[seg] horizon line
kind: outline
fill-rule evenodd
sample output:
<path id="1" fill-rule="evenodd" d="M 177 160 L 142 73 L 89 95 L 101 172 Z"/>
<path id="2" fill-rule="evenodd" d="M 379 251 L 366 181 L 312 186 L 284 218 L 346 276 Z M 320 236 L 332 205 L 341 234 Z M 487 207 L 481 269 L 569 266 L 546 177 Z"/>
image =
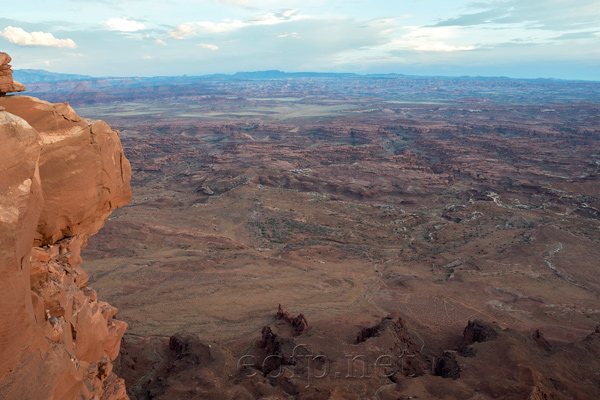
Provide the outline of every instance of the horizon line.
<path id="1" fill-rule="evenodd" d="M 395 72 L 369 73 L 363 74 L 356 72 L 334 72 L 312 71 L 299 71 L 291 72 L 273 69 L 266 70 L 246 71 L 238 71 L 234 73 L 210 73 L 197 75 L 193 74 L 171 75 L 152 75 L 114 76 L 95 76 L 83 74 L 59 72 L 48 71 L 44 69 L 22 68 L 12 70 L 15 72 L 22 71 L 41 71 L 50 74 L 79 76 L 86 79 L 117 79 L 140 78 L 148 79 L 155 78 L 199 78 L 225 76 L 232 77 L 243 74 L 276 73 L 291 75 L 304 74 L 349 76 L 360 77 L 373 77 L 394 76 L 412 78 L 437 78 L 474 79 L 481 78 L 505 80 L 534 81 L 551 81 L 574 82 L 581 82 L 600 83 L 600 80 L 582 79 L 572 79 L 548 77 L 526 78 L 501 75 L 422 75 L 406 74 Z M 281 78 L 263 78 L 266 79 L 283 79 Z"/>

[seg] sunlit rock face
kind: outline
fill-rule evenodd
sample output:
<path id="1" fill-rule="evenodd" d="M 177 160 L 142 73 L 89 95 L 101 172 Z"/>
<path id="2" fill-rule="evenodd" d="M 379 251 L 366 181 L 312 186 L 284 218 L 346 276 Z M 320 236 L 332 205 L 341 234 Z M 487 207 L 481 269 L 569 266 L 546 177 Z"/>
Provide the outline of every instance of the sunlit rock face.
<path id="1" fill-rule="evenodd" d="M 131 199 L 130 166 L 123 153 L 118 132 L 111 130 L 105 122 L 81 119 L 68 104 L 52 104 L 32 97 L 7 95 L 0 97 L 0 266 L 0 278 L 3 284 L 0 297 L 0 398 L 5 399 L 127 399 L 124 383 L 112 373 L 112 362 L 118 354 L 126 324 L 114 318 L 118 310 L 97 298 L 96 292 L 87 284 L 88 277 L 81 267 L 80 251 L 86 244 L 88 238 L 99 230 L 113 210 L 124 205 Z M 14 91 L 19 87 L 8 83 L 5 65 L 11 60 L 5 53 L 0 53 L 0 92 Z"/>

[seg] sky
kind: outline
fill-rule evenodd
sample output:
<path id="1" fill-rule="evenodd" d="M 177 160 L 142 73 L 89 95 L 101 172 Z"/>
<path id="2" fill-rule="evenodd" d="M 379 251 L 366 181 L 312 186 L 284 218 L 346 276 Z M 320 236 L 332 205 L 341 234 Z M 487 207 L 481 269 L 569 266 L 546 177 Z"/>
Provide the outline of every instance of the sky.
<path id="1" fill-rule="evenodd" d="M 12 55 L 14 69 L 28 68 L 96 76 L 139 76 L 196 75 L 268 70 L 328 72 L 393 73 L 413 75 L 472 76 L 505 76 L 517 78 L 556 78 L 600 81 L 600 0 L 301 0 L 27 0 L 4 7 L 0 19 L 0 50 Z"/>

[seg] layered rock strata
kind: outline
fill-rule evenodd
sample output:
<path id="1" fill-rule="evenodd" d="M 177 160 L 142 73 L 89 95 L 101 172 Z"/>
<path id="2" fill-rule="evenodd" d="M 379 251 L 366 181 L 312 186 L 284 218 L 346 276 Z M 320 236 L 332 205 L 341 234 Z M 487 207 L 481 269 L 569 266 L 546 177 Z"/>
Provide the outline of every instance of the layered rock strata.
<path id="1" fill-rule="evenodd" d="M 99 230 L 113 210 L 124 205 L 131 199 L 130 166 L 124 155 L 118 132 L 113 131 L 105 122 L 81 119 L 68 104 L 51 104 L 31 96 L 0 96 L 0 244 L 0 278 L 3 284 L 0 296 L 0 387 L 0 399 L 127 399 L 124 383 L 112 373 L 112 362 L 118 354 L 126 323 L 115 319 L 117 309 L 98 299 L 96 293 L 87 283 L 88 277 L 81 267 L 80 251 L 86 244 L 88 238 Z M 2 78 L 6 76 L 7 55 L 0 53 L 0 92 L 15 91 Z"/>

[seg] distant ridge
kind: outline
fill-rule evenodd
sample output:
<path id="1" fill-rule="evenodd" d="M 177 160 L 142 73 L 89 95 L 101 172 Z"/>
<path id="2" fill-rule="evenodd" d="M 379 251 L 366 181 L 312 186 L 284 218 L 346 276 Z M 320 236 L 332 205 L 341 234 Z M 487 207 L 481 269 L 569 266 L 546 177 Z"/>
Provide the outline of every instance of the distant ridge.
<path id="1" fill-rule="evenodd" d="M 353 73 L 313 72 L 288 72 L 277 70 L 239 72 L 232 74 L 221 73 L 200 75 L 161 76 L 143 77 L 120 77 L 114 76 L 94 77 L 86 75 L 57 73 L 38 69 L 20 69 L 13 72 L 15 80 L 25 83 L 49 83 L 71 81 L 119 80 L 121 85 L 129 86 L 152 85 L 160 83 L 175 84 L 193 83 L 201 81 L 230 80 L 269 80 L 311 78 L 351 78 L 401 79 L 447 81 L 451 80 L 458 81 L 497 81 L 508 82 L 560 83 L 583 82 L 597 83 L 597 81 L 569 80 L 550 78 L 513 78 L 502 76 L 443 76 L 407 75 L 396 73 L 363 74 Z"/>
<path id="2" fill-rule="evenodd" d="M 72 80 L 85 80 L 94 79 L 93 77 L 86 75 L 70 74 L 56 73 L 43 70 L 39 69 L 21 69 L 13 71 L 13 77 L 18 81 L 24 83 L 51 82 L 56 82 Z"/>
<path id="3" fill-rule="evenodd" d="M 255 79 L 259 80 L 274 79 L 297 78 L 306 78 L 329 77 L 348 77 L 361 76 L 355 73 L 332 73 L 310 72 L 292 72 L 292 73 L 276 70 L 269 70 L 265 71 L 243 72 L 238 72 L 232 75 L 224 74 L 209 75 L 212 77 L 217 77 L 239 79 Z"/>

